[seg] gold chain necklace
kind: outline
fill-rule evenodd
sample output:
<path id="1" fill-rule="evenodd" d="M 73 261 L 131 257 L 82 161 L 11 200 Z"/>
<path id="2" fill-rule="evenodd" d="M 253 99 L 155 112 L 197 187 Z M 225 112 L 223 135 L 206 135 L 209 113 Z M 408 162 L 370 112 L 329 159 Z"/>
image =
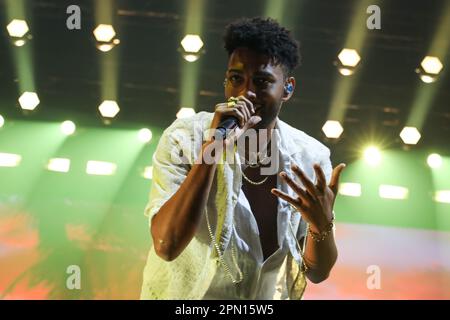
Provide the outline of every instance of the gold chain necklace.
<path id="1" fill-rule="evenodd" d="M 245 180 L 251 184 L 254 185 L 260 185 L 264 183 L 269 177 L 270 176 L 267 176 L 262 180 L 258 182 L 253 181 L 248 178 L 244 173 L 242 170 L 242 174 Z"/>

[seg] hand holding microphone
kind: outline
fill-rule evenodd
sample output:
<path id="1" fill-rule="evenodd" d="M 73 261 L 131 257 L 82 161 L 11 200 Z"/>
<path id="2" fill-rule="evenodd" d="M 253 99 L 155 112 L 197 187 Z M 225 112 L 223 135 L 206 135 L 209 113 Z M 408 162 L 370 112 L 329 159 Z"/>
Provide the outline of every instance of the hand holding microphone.
<path id="1" fill-rule="evenodd" d="M 238 139 L 241 134 L 261 121 L 261 117 L 255 115 L 255 109 L 252 102 L 243 96 L 236 97 L 232 97 L 228 99 L 228 102 L 216 105 L 215 114 L 211 125 L 211 129 L 216 129 L 215 138 L 216 139 L 226 140 L 224 139 L 233 140 Z"/>

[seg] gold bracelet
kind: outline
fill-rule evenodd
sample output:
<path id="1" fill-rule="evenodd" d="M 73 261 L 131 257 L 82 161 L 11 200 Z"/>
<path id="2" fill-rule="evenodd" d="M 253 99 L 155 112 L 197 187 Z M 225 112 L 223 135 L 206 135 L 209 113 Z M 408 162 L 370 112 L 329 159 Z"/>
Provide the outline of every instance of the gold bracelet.
<path id="1" fill-rule="evenodd" d="M 328 235 L 333 231 L 334 224 L 333 221 L 335 220 L 332 220 L 328 225 L 326 230 L 322 232 L 318 233 L 311 231 L 311 229 L 309 229 L 308 233 L 310 234 L 312 238 L 315 242 L 319 242 L 325 240 Z"/>

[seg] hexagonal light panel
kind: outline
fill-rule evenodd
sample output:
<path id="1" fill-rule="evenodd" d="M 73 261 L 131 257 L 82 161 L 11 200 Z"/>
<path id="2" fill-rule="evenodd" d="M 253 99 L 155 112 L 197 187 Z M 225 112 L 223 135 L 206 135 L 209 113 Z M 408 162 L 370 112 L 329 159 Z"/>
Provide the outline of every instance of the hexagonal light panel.
<path id="1" fill-rule="evenodd" d="M 329 120 L 328 119 L 322 128 L 322 130 L 327 137 L 330 138 L 339 138 L 343 131 L 344 130 L 339 121 Z"/>
<path id="2" fill-rule="evenodd" d="M 99 110 L 102 116 L 106 118 L 113 118 L 117 115 L 120 110 L 120 109 L 116 101 L 110 100 L 104 100 L 99 107 Z"/>
<path id="3" fill-rule="evenodd" d="M 442 69 L 443 65 L 439 59 L 439 58 L 431 56 L 427 56 L 421 61 L 421 66 L 426 73 L 431 74 L 437 75 Z"/>
<path id="4" fill-rule="evenodd" d="M 99 24 L 94 30 L 93 32 L 95 37 L 97 41 L 104 42 L 109 42 L 113 39 L 116 34 L 116 33 L 112 25 L 103 24 Z"/>
<path id="5" fill-rule="evenodd" d="M 20 97 L 18 100 L 20 105 L 22 109 L 27 110 L 34 110 L 40 102 L 40 101 L 37 94 L 34 92 L 24 92 Z"/>
<path id="6" fill-rule="evenodd" d="M 339 54 L 338 57 L 340 61 L 343 66 L 354 67 L 358 64 L 361 59 L 357 51 L 353 49 L 344 48 Z"/>
<path id="7" fill-rule="evenodd" d="M 420 140 L 421 136 L 421 135 L 417 128 L 413 127 L 404 127 L 400 134 L 400 136 L 402 140 L 405 144 L 415 145 Z"/>
<path id="8" fill-rule="evenodd" d="M 10 36 L 20 38 L 24 36 L 29 30 L 29 28 L 25 20 L 15 19 L 14 18 L 7 26 L 7 30 Z"/>
<path id="9" fill-rule="evenodd" d="M 200 37 L 201 36 L 190 34 L 189 34 L 185 36 L 181 42 L 181 44 L 185 52 L 192 53 L 196 53 L 200 51 L 204 44 Z"/>

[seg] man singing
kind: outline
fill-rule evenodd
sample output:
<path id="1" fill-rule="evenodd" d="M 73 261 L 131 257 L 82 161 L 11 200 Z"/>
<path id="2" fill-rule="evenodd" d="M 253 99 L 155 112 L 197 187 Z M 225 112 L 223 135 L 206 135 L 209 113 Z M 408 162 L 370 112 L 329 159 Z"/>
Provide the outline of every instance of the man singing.
<path id="1" fill-rule="evenodd" d="M 224 85 L 225 102 L 216 105 L 214 113 L 200 112 L 190 118 L 177 120 L 163 133 L 153 159 L 153 177 L 150 199 L 145 211 L 149 218 L 150 231 L 153 241 L 144 271 L 141 299 L 301 299 L 306 285 L 306 276 L 312 283 L 320 283 L 327 278 L 338 256 L 334 238 L 333 208 L 337 192 L 339 177 L 345 165 L 341 164 L 332 170 L 329 149 L 313 138 L 278 119 L 282 105 L 292 97 L 296 84 L 292 73 L 300 61 L 299 45 L 289 32 L 272 19 L 253 18 L 238 20 L 228 25 L 224 37 L 224 44 L 229 56 Z M 223 140 L 218 128 L 228 129 Z"/>

